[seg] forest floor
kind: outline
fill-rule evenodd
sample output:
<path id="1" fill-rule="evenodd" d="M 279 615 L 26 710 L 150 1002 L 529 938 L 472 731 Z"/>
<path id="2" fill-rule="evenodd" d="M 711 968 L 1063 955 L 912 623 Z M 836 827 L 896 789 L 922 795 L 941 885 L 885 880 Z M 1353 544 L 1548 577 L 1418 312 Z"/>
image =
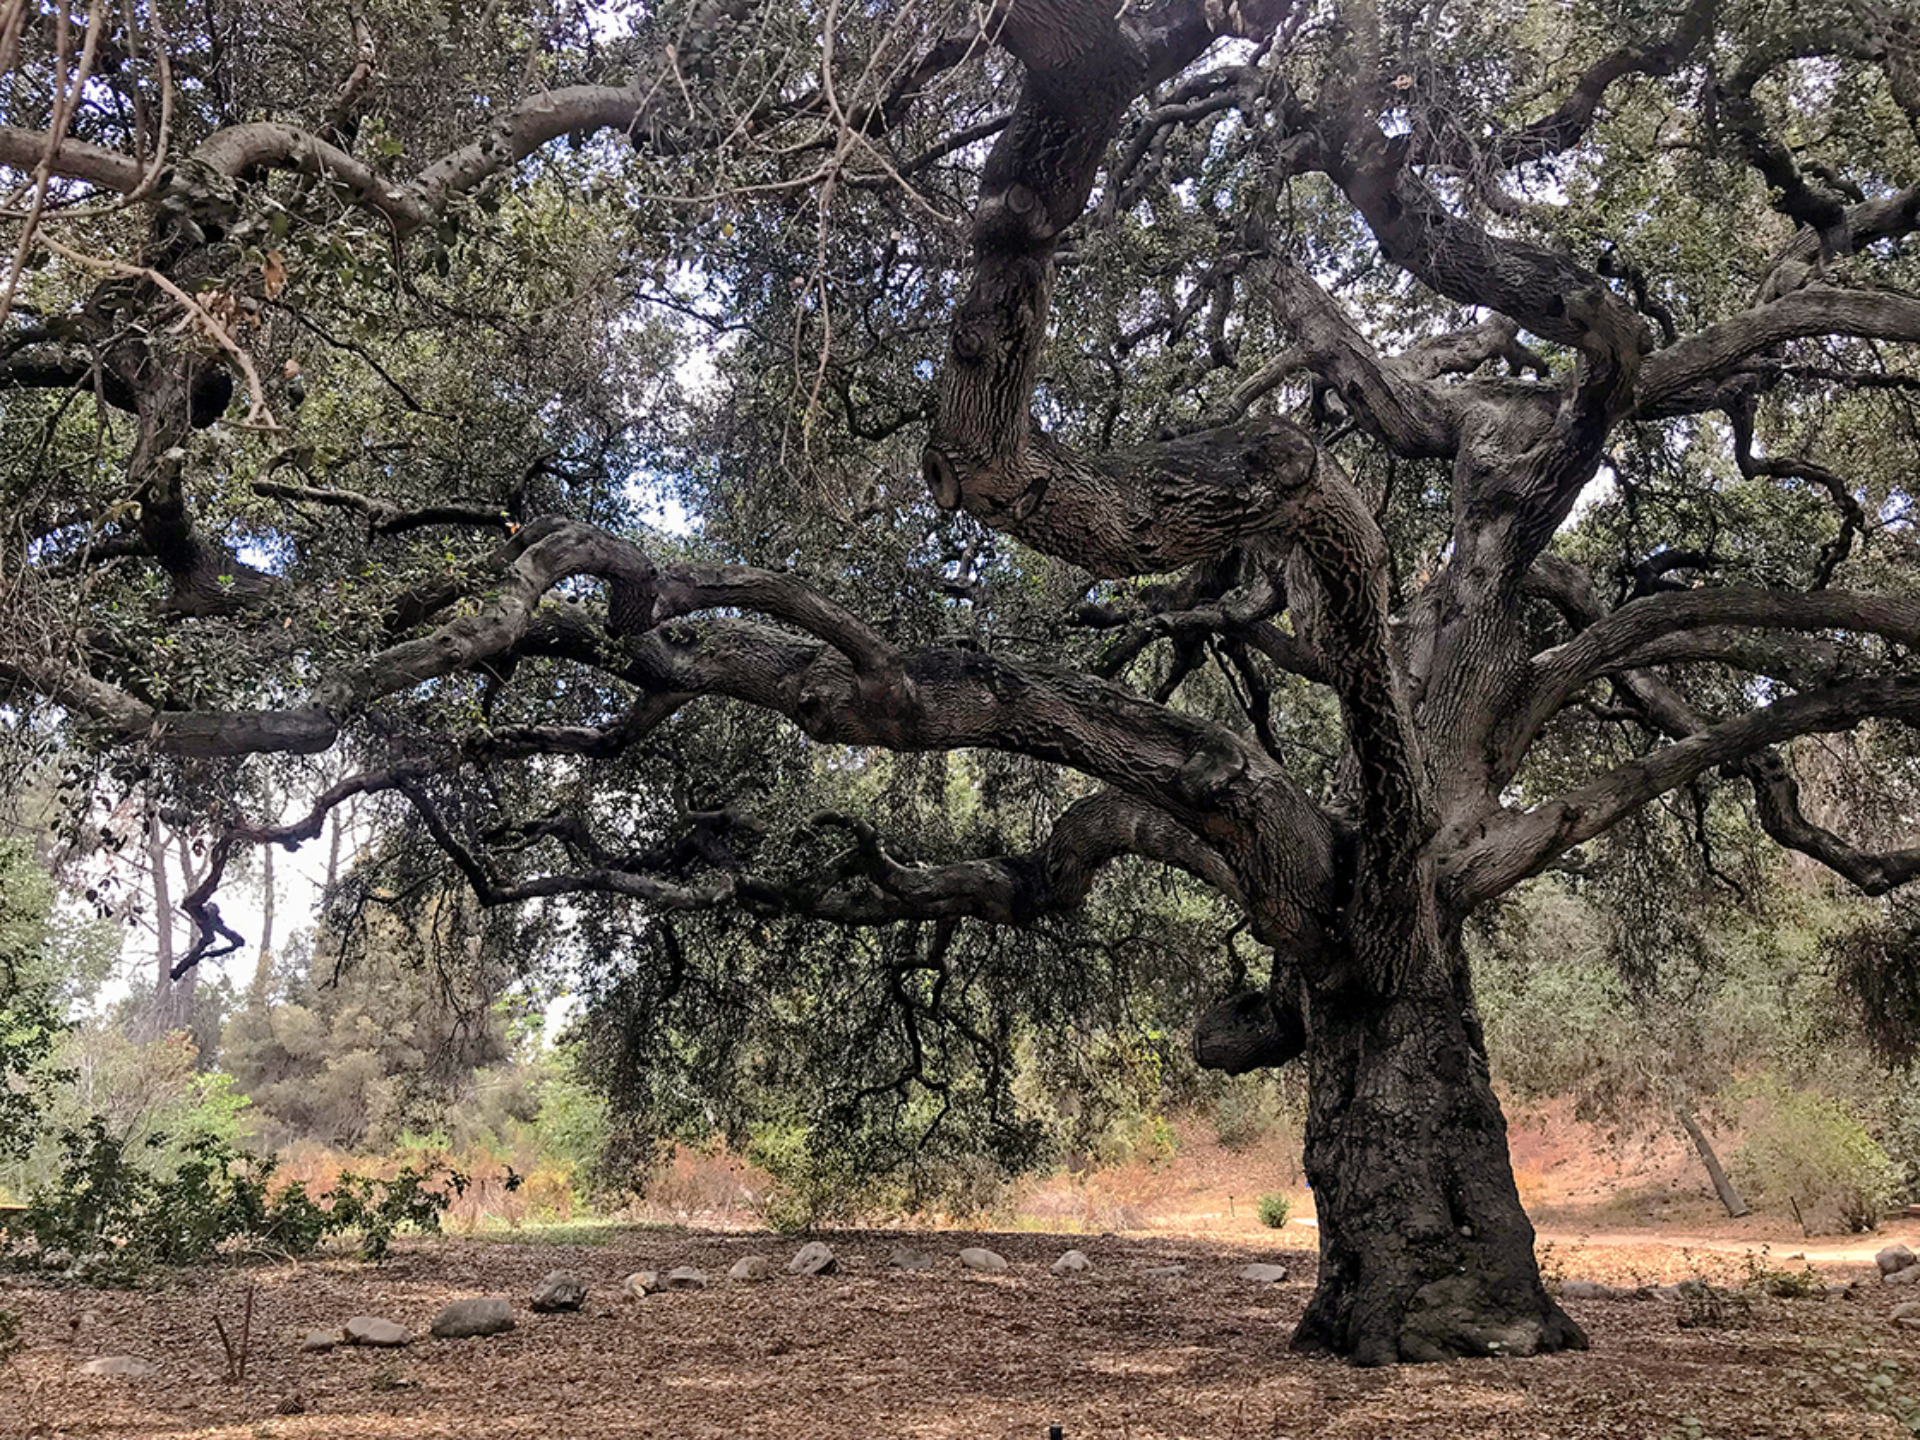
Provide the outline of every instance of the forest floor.
<path id="1" fill-rule="evenodd" d="M 1849 1440 L 1914 1434 L 1889 1413 L 1920 1410 L 1920 1332 L 1891 1318 L 1920 1288 L 1881 1285 L 1871 1254 L 1895 1240 L 1920 1248 L 1920 1221 L 1894 1220 L 1878 1236 L 1806 1236 L 1778 1218 L 1715 1219 L 1702 1185 L 1668 1152 L 1544 1155 L 1542 1138 L 1516 1125 L 1513 1152 L 1549 1278 L 1632 1286 L 1698 1278 L 1736 1288 L 1761 1269 L 1864 1282 L 1842 1296 L 1754 1300 L 1716 1325 L 1686 1327 L 1690 1307 L 1669 1300 L 1566 1300 L 1593 1348 L 1557 1356 L 1359 1371 L 1286 1351 L 1314 1282 L 1312 1210 L 1284 1145 L 1234 1153 L 1186 1135 L 1174 1165 L 1057 1179 L 1029 1188 L 1005 1232 L 893 1229 L 829 1233 L 839 1272 L 806 1280 L 784 1274 L 795 1240 L 744 1229 L 716 1213 L 697 1226 L 587 1224 L 512 1235 L 409 1239 L 380 1267 L 341 1258 L 205 1268 L 134 1290 L 93 1290 L 0 1275 L 0 1307 L 21 1314 L 27 1349 L 0 1373 L 0 1440 L 33 1435 L 218 1440 L 762 1440 L 1042 1440 L 1056 1423 L 1068 1440 L 1411 1440 L 1580 1440 Z M 517 1328 L 496 1338 L 443 1342 L 425 1338 L 432 1317 L 448 1300 L 492 1293 L 515 1301 Z M 302 1353 L 300 1338 L 363 1313 L 389 1317 L 421 1337 L 405 1348 Z M 592 1289 L 581 1313 L 534 1315 L 524 1301 L 545 1273 L 574 1270 Z M 630 1299 L 619 1284 L 631 1271 L 699 1265 L 710 1288 Z M 254 1304 L 244 1379 L 231 1380 L 215 1317 L 238 1346 L 249 1293 Z M 953 1258 L 966 1244 L 986 1244 L 1011 1262 L 1004 1276 L 970 1273 Z M 80 1375 L 89 1358 L 137 1355 L 153 1372 L 129 1379 Z M 1263 1188 L 1291 1194 L 1297 1216 L 1277 1231 L 1254 1218 Z M 778 1278 L 758 1285 L 724 1279 L 734 1260 L 752 1253 L 773 1259 Z M 1096 1268 L 1078 1279 L 1055 1279 L 1048 1267 L 1068 1247 L 1084 1249 Z M 932 1251 L 936 1267 L 913 1274 L 886 1266 L 902 1243 Z M 1256 1259 L 1290 1266 L 1285 1284 L 1253 1285 L 1235 1273 Z"/>
<path id="2" fill-rule="evenodd" d="M 1566 1302 L 1593 1342 L 1586 1353 L 1364 1371 L 1288 1355 L 1284 1343 L 1311 1290 L 1310 1230 L 1291 1227 L 1263 1245 L 1183 1238 L 877 1231 L 831 1233 L 839 1273 L 750 1284 L 720 1278 L 746 1253 L 784 1261 L 795 1242 L 764 1235 L 603 1228 L 595 1245 L 461 1239 L 413 1240 L 381 1267 L 329 1259 L 177 1273 L 156 1289 L 111 1291 L 5 1284 L 0 1306 L 21 1312 L 29 1348 L 0 1375 L 0 1434 L 225 1440 L 490 1440 L 494 1437 L 837 1440 L 843 1436 L 1039 1440 L 1057 1423 L 1069 1439 L 1402 1437 L 1646 1437 L 1650 1440 L 1898 1436 L 1909 1432 L 1871 1404 L 1920 1402 L 1920 1334 L 1888 1318 L 1912 1289 L 1878 1285 L 1871 1261 L 1821 1264 L 1826 1277 L 1870 1280 L 1844 1299 L 1760 1299 L 1730 1328 L 1682 1328 L 1684 1306 L 1659 1300 Z M 1645 1237 L 1638 1243 L 1556 1244 L 1547 1267 L 1573 1277 L 1625 1284 L 1696 1276 L 1738 1285 L 1749 1263 L 1739 1254 L 1682 1250 Z M 515 1299 L 518 1327 L 497 1338 L 442 1342 L 424 1337 L 433 1316 L 448 1299 L 487 1293 Z M 301 1353 L 300 1337 L 368 1312 L 400 1322 L 420 1337 L 405 1349 Z M 524 1297 L 553 1268 L 573 1269 L 592 1287 L 583 1312 L 535 1316 Z M 711 1288 L 630 1299 L 618 1287 L 627 1273 L 682 1264 L 701 1266 Z M 254 1308 L 245 1379 L 230 1381 L 215 1316 L 238 1345 L 249 1290 Z M 952 1257 L 969 1242 L 998 1249 L 1012 1266 L 1004 1276 L 968 1273 Z M 141 1378 L 80 1375 L 88 1358 L 131 1354 L 155 1367 Z M 1295 1271 L 1287 1283 L 1262 1287 L 1235 1277 L 1248 1260 L 1280 1260 Z M 931 1272 L 887 1269 L 892 1247 L 912 1241 L 941 1257 Z M 1080 1279 L 1054 1279 L 1047 1267 L 1076 1244 L 1096 1267 Z M 1173 1264 L 1185 1273 L 1150 1278 L 1147 1267 Z"/>

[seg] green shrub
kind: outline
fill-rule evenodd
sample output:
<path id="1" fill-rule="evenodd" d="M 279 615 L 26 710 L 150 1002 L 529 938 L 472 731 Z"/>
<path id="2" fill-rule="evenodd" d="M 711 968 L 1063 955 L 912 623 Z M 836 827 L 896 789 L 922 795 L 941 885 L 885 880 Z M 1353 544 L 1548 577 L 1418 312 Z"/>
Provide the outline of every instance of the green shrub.
<path id="1" fill-rule="evenodd" d="M 1840 1102 L 1814 1092 L 1793 1090 L 1770 1079 L 1747 1087 L 1753 1121 L 1747 1139 L 1732 1156 L 1733 1167 L 1746 1194 L 1789 1206 L 1808 1228 L 1821 1216 L 1836 1217 L 1844 1229 L 1858 1233 L 1874 1229 L 1899 1192 L 1899 1175 L 1884 1151 Z"/>
<path id="2" fill-rule="evenodd" d="M 859 1167 L 858 1157 L 825 1142 L 808 1126 L 790 1123 L 766 1125 L 751 1136 L 745 1153 L 749 1162 L 766 1172 L 771 1182 L 754 1206 L 769 1228 L 784 1233 L 804 1232 L 833 1221 L 847 1221 L 877 1206 L 881 1185 Z"/>
<path id="3" fill-rule="evenodd" d="M 387 1181 L 350 1174 L 341 1175 L 334 1189 L 324 1198 L 329 1201 L 329 1232 L 358 1231 L 363 1258 L 376 1261 L 385 1259 L 396 1231 L 408 1225 L 424 1232 L 438 1232 L 442 1215 L 467 1187 L 467 1177 L 459 1171 L 446 1171 L 441 1189 L 428 1188 L 432 1175 L 409 1166 Z M 517 1177 L 511 1177 L 510 1183 L 517 1189 Z"/>
<path id="4" fill-rule="evenodd" d="M 1291 1210 L 1291 1202 L 1286 1195 L 1275 1191 L 1261 1195 L 1258 1204 L 1258 1212 L 1261 1223 L 1268 1228 L 1278 1229 L 1286 1226 Z"/>
<path id="5" fill-rule="evenodd" d="M 271 1189 L 277 1161 L 241 1156 L 224 1137 L 199 1133 L 172 1147 L 182 1156 L 168 1176 L 153 1158 L 169 1146 L 169 1137 L 155 1133 L 133 1144 L 112 1133 L 101 1115 L 61 1133 L 55 1181 L 32 1194 L 21 1225 L 44 1249 L 109 1257 L 89 1278 L 123 1278 L 145 1264 L 182 1265 L 208 1260 L 230 1243 L 287 1255 L 310 1255 L 327 1236 L 357 1232 L 365 1259 L 382 1260 L 399 1228 L 438 1230 L 441 1216 L 466 1185 L 465 1175 L 447 1170 L 436 1189 L 428 1172 L 408 1167 L 386 1180 L 342 1173 L 332 1190 L 315 1199 L 298 1183 Z"/>

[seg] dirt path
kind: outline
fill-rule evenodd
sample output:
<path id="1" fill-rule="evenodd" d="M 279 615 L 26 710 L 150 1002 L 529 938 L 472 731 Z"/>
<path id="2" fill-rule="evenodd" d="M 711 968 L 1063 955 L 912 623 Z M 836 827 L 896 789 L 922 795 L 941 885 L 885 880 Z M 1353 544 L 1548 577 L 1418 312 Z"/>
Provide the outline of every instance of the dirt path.
<path id="1" fill-rule="evenodd" d="M 1590 1352 L 1523 1361 L 1473 1362 L 1369 1372 L 1287 1354 L 1285 1340 L 1309 1296 L 1313 1259 L 1300 1226 L 1278 1248 L 1186 1238 L 859 1232 L 830 1236 L 842 1262 L 835 1276 L 747 1285 L 720 1279 L 736 1257 L 757 1252 L 783 1262 L 795 1243 L 770 1236 L 622 1231 L 599 1247 L 435 1241 L 412 1244 L 380 1269 L 339 1262 L 191 1272 L 152 1292 L 105 1292 L 6 1285 L 0 1304 L 24 1315 L 28 1351 L 0 1381 L 0 1437 L 42 1434 L 134 1440 L 507 1440 L 762 1440 L 1042 1440 L 1053 1423 L 1070 1439 L 1453 1440 L 1670 1440 L 1691 1433 L 1731 1440 L 1864 1440 L 1904 1433 L 1868 1408 L 1871 1374 L 1889 1364 L 1894 1394 L 1920 1396 L 1920 1335 L 1888 1321 L 1900 1293 L 1867 1287 L 1857 1300 L 1758 1301 L 1737 1329 L 1684 1329 L 1672 1304 L 1589 1302 L 1569 1305 L 1594 1340 Z M 519 1327 L 492 1339 L 303 1355 L 298 1337 L 371 1311 L 423 1332 L 445 1300 L 495 1292 L 515 1299 Z M 698 1263 L 715 1282 L 707 1291 L 627 1300 L 616 1285 L 630 1270 Z M 574 1268 L 594 1289 L 582 1314 L 532 1316 L 523 1299 L 547 1270 Z M 213 1317 L 235 1330 L 249 1286 L 257 1299 L 247 1378 L 229 1383 Z M 157 1366 L 148 1378 L 112 1380 L 77 1376 L 80 1361 L 104 1354 L 137 1354 Z M 1006 1276 L 975 1276 L 951 1259 L 967 1243 L 990 1244 L 1012 1262 Z M 893 1246 L 911 1239 L 941 1257 L 934 1271 L 911 1275 L 885 1266 Z M 1047 1266 L 1069 1245 L 1086 1250 L 1097 1269 L 1082 1280 L 1055 1280 Z M 1238 1281 L 1240 1264 L 1279 1258 L 1297 1277 L 1275 1287 Z M 1737 1257 L 1700 1249 L 1696 1265 L 1737 1274 Z M 1595 1263 L 1633 1247 L 1589 1244 Z M 1186 1271 L 1161 1279 L 1142 1272 L 1172 1263 Z"/>

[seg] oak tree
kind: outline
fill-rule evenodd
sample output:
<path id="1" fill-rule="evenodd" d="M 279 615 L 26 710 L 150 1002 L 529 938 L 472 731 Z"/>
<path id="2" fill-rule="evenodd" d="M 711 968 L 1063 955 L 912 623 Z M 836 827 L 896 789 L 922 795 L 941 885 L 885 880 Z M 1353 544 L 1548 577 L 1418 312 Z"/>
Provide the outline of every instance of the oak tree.
<path id="1" fill-rule="evenodd" d="M 1305 1059 L 1322 1267 L 1295 1345 L 1370 1364 L 1556 1350 L 1585 1339 L 1541 1287 L 1461 946 L 1465 920 L 1670 793 L 1737 785 L 1768 836 L 1879 895 L 1920 875 L 1920 851 L 1808 812 L 1794 774 L 1797 742 L 1847 731 L 1904 794 L 1920 706 L 1911 487 L 1920 297 L 1908 241 L 1920 224 L 1920 39 L 1911 13 L 1879 0 L 1693 0 L 1693 4 L 1016 0 L 994 7 L 766 3 L 404 10 L 239 0 L 90 9 L 9 0 L 0 13 L 10 234 L 0 348 L 6 515 L 0 672 L 17 734 L 60 739 L 124 785 L 163 785 L 210 836 L 187 965 L 239 943 L 215 899 L 235 852 L 319 835 L 333 806 L 367 795 L 404 804 L 423 843 L 395 866 L 450 862 L 488 908 L 567 900 L 631 932 L 668 989 L 685 976 L 672 918 L 709 913 L 890 930 L 884 987 L 915 1065 L 941 1010 L 957 932 L 1034 929 L 1075 911 L 1120 861 L 1171 867 L 1224 899 L 1271 960 L 1266 973 L 1195 1020 L 1200 1063 L 1234 1071 Z M 854 805 L 798 827 L 842 841 L 803 866 L 772 861 L 769 773 L 819 775 L 817 755 L 1013 756 L 1042 824 L 1024 849 L 928 857 Z M 261 768 L 319 755 L 335 766 L 294 822 L 247 810 Z M 691 540 L 639 527 L 634 479 L 666 475 L 694 513 Z M 717 726 L 738 725 L 731 766 L 697 779 Z"/>

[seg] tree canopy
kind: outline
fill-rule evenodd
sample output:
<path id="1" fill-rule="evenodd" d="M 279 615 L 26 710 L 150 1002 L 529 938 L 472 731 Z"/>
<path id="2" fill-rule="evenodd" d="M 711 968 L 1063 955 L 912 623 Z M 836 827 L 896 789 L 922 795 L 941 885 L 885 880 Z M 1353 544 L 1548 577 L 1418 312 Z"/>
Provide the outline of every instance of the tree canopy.
<path id="1" fill-rule="evenodd" d="M 1878 0 L 1581 0 L 1576 5 L 1027 0 L 1004 4 L 391 7 L 234 0 L 79 10 L 15 0 L 0 11 L 11 256 L 0 294 L 0 681 L 18 754 L 59 752 L 75 827 L 132 793 L 152 794 L 210 847 L 181 970 L 243 943 L 216 898 L 236 853 L 317 836 L 333 806 L 371 796 L 404 828 L 336 903 L 417 908 L 457 873 L 518 953 L 568 953 L 627 1007 L 603 1037 L 626 1074 L 751 1074 L 780 1026 L 861 1061 L 855 1099 L 893 1096 L 921 1122 L 971 1105 L 1019 1149 L 1001 1061 L 1016 1039 L 1084 1024 L 1111 974 L 1224 998 L 1197 1019 L 1200 1063 L 1236 1071 L 1306 1057 L 1313 1094 L 1306 1159 L 1321 1209 L 1321 1286 L 1295 1343 L 1374 1362 L 1555 1349 L 1584 1339 L 1541 1289 L 1491 1090 L 1461 932 L 1492 901 L 1675 796 L 1693 808 L 1693 859 L 1712 867 L 1714 831 L 1748 825 L 1874 896 L 1920 876 L 1911 827 L 1920 627 L 1912 491 L 1920 309 L 1920 35 L 1911 14 Z M 1899 957 L 1863 944 L 1857 990 L 1870 994 Z M 1177 877 L 1152 901 L 1125 860 Z"/>

